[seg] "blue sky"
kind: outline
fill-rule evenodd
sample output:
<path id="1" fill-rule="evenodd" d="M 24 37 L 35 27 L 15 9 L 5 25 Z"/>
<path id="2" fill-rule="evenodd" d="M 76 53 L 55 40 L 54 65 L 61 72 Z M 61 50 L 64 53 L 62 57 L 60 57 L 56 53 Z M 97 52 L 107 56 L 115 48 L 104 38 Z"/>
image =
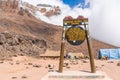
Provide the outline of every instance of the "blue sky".
<path id="1" fill-rule="evenodd" d="M 67 4 L 72 8 L 79 4 L 80 3 L 84 4 L 85 2 L 85 0 L 63 0 L 64 3 Z"/>

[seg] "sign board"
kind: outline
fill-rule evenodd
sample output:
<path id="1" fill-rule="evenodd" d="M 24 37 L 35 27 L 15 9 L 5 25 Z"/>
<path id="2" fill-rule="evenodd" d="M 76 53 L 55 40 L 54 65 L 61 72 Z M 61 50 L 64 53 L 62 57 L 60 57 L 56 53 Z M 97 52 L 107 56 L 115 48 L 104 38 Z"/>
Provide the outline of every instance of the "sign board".
<path id="1" fill-rule="evenodd" d="M 87 22 L 88 20 L 81 17 L 78 19 L 73 19 L 70 17 L 69 19 L 67 18 L 63 20 L 63 24 L 65 29 L 66 29 L 65 33 L 65 37 L 69 44 L 70 43 L 72 45 L 79 45 L 84 42 L 85 38 L 85 30 L 80 26 L 84 23 L 82 22 Z"/>
<path id="2" fill-rule="evenodd" d="M 65 37 L 68 42 L 73 45 L 79 45 L 84 42 L 85 38 L 85 32 L 83 28 L 81 27 L 75 27 L 77 26 L 68 28 L 65 34 Z"/>
<path id="3" fill-rule="evenodd" d="M 78 19 L 74 20 L 64 20 L 64 25 L 70 26 L 73 25 L 81 25 L 82 24 L 82 20 L 76 20 Z"/>
<path id="4" fill-rule="evenodd" d="M 63 25 L 65 26 L 78 25 L 83 25 L 83 22 L 88 24 L 88 19 L 86 18 L 82 19 L 78 19 L 66 20 L 63 21 Z"/>

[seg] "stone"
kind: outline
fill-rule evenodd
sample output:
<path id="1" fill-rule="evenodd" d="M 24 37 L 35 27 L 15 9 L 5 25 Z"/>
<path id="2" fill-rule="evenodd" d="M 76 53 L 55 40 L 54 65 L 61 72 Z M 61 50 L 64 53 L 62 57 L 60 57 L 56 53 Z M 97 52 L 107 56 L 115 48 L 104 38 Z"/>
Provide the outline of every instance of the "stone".
<path id="1" fill-rule="evenodd" d="M 102 67 L 106 65 L 101 65 Z"/>
<path id="2" fill-rule="evenodd" d="M 85 59 L 90 59 L 89 56 L 85 56 Z"/>
<path id="3" fill-rule="evenodd" d="M 83 53 L 78 54 L 80 55 L 80 57 L 79 55 L 80 59 L 84 59 L 85 57 Z"/>
<path id="4" fill-rule="evenodd" d="M 13 65 L 13 62 L 9 62 L 10 65 Z"/>
<path id="5" fill-rule="evenodd" d="M 82 58 L 79 56 L 75 56 L 75 59 L 79 59 L 78 60 Z"/>
<path id="6" fill-rule="evenodd" d="M 50 69 L 54 69 L 55 66 L 52 64 L 48 64 L 48 68 Z"/>
<path id="7" fill-rule="evenodd" d="M 113 61 L 109 61 L 106 63 L 115 63 Z"/>
<path id="8" fill-rule="evenodd" d="M 28 76 L 24 75 L 20 78 L 24 79 L 27 78 L 27 77 Z"/>
<path id="9" fill-rule="evenodd" d="M 120 62 L 119 63 L 118 61 L 117 66 L 120 66 Z"/>
<path id="10" fill-rule="evenodd" d="M 26 69 L 29 69 L 29 67 L 26 67 Z"/>
<path id="11" fill-rule="evenodd" d="M 21 56 L 25 56 L 25 54 L 21 53 L 17 55 Z"/>
<path id="12" fill-rule="evenodd" d="M 68 63 L 64 63 L 63 66 L 63 67 L 67 67 L 69 64 Z"/>
<path id="13" fill-rule="evenodd" d="M 16 64 L 20 64 L 20 61 L 18 60 L 17 59 Z"/>
<path id="14" fill-rule="evenodd" d="M 17 77 L 12 77 L 12 79 L 17 79 Z"/>
<path id="15" fill-rule="evenodd" d="M 3 33 L 6 39 L 11 38 L 12 38 L 12 34 L 7 32 L 6 32 L 4 33 Z"/>
<path id="16" fill-rule="evenodd" d="M 50 70 L 47 72 L 54 72 L 54 70 Z"/>
<path id="17" fill-rule="evenodd" d="M 65 67 L 69 69 L 70 67 L 71 66 L 67 66 Z"/>
<path id="18" fill-rule="evenodd" d="M 43 13 L 47 12 L 46 11 L 46 8 L 41 8 L 40 12 Z"/>
<path id="19" fill-rule="evenodd" d="M 42 66 L 38 64 L 34 64 L 33 67 L 40 68 Z"/>
<path id="20" fill-rule="evenodd" d="M 12 46 L 12 50 L 18 52 L 20 52 L 20 47 L 18 46 Z"/>
<path id="21" fill-rule="evenodd" d="M 6 39 L 4 35 L 2 34 L 0 34 L 0 44 L 2 44 L 6 42 Z"/>
<path id="22" fill-rule="evenodd" d="M 2 61 L 0 61 L 0 64 L 5 63 Z"/>
<path id="23" fill-rule="evenodd" d="M 17 55 L 13 55 L 13 57 L 17 57 Z"/>
<path id="24" fill-rule="evenodd" d="M 82 60 L 83 63 L 89 63 L 85 60 Z"/>
<path id="25" fill-rule="evenodd" d="M 33 65 L 33 63 L 28 63 L 28 65 Z"/>
<path id="26" fill-rule="evenodd" d="M 108 57 L 106 56 L 104 56 L 100 59 L 104 60 L 108 60 Z"/>
<path id="27" fill-rule="evenodd" d="M 21 56 L 28 55 L 34 57 L 39 57 L 39 55 L 45 53 L 46 49 L 47 49 L 47 45 L 45 40 L 42 40 L 28 36 L 18 34 L 10 32 L 2 32 L 4 33 L 0 33 L 0 56 L 1 58 L 6 57 L 13 57 L 11 56 L 15 55 L 14 57 L 17 55 L 21 54 Z M 10 53 L 7 53 L 8 52 Z"/>

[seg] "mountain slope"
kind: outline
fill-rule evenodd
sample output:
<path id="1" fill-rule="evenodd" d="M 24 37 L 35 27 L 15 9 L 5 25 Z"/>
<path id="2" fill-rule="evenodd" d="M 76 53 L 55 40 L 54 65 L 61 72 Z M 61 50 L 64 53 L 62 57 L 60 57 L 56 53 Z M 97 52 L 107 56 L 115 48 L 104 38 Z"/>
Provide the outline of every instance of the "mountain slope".
<path id="1" fill-rule="evenodd" d="M 62 26 L 59 26 L 47 23 L 37 19 L 37 18 L 33 16 L 30 12 L 25 9 L 22 9 L 18 7 L 15 9 L 9 7 L 9 8 L 8 12 L 7 10 L 3 10 L 1 7 L 0 11 L 1 9 L 0 17 L 1 15 L 0 20 L 0 33 L 14 33 L 16 35 L 21 35 L 19 36 L 23 35 L 31 38 L 30 39 L 31 41 L 32 37 L 33 39 L 37 40 L 37 39 L 45 41 L 46 47 L 48 49 L 54 50 L 56 51 L 60 50 L 61 41 L 62 33 Z M 88 53 L 86 41 L 84 43 L 79 46 L 73 46 L 66 42 L 65 50 L 68 52 L 81 52 L 85 54 L 86 55 L 88 55 Z M 93 53 L 94 53 L 96 57 L 100 48 L 115 48 L 115 47 L 101 42 L 93 39 Z M 29 40 L 29 39 L 25 39 L 25 40 Z M 0 54 L 2 54 L 1 52 Z"/>

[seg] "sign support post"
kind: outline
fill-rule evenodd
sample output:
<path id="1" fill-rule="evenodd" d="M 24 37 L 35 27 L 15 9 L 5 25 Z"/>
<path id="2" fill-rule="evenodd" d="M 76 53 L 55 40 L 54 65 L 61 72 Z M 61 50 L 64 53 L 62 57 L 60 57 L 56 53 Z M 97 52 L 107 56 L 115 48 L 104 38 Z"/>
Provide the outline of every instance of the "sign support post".
<path id="1" fill-rule="evenodd" d="M 91 38 L 90 37 L 88 28 L 86 26 L 85 21 L 84 23 L 85 31 L 86 35 L 87 43 L 89 54 L 90 60 L 91 72 L 91 73 L 95 73 L 96 72 L 95 68 L 94 57 L 92 51 Z"/>
<path id="2" fill-rule="evenodd" d="M 61 49 L 60 54 L 60 58 L 59 62 L 60 60 L 59 65 L 59 72 L 62 73 L 63 72 L 63 68 L 64 58 L 64 53 L 65 41 L 65 29 L 63 29 L 62 36 Z"/>

